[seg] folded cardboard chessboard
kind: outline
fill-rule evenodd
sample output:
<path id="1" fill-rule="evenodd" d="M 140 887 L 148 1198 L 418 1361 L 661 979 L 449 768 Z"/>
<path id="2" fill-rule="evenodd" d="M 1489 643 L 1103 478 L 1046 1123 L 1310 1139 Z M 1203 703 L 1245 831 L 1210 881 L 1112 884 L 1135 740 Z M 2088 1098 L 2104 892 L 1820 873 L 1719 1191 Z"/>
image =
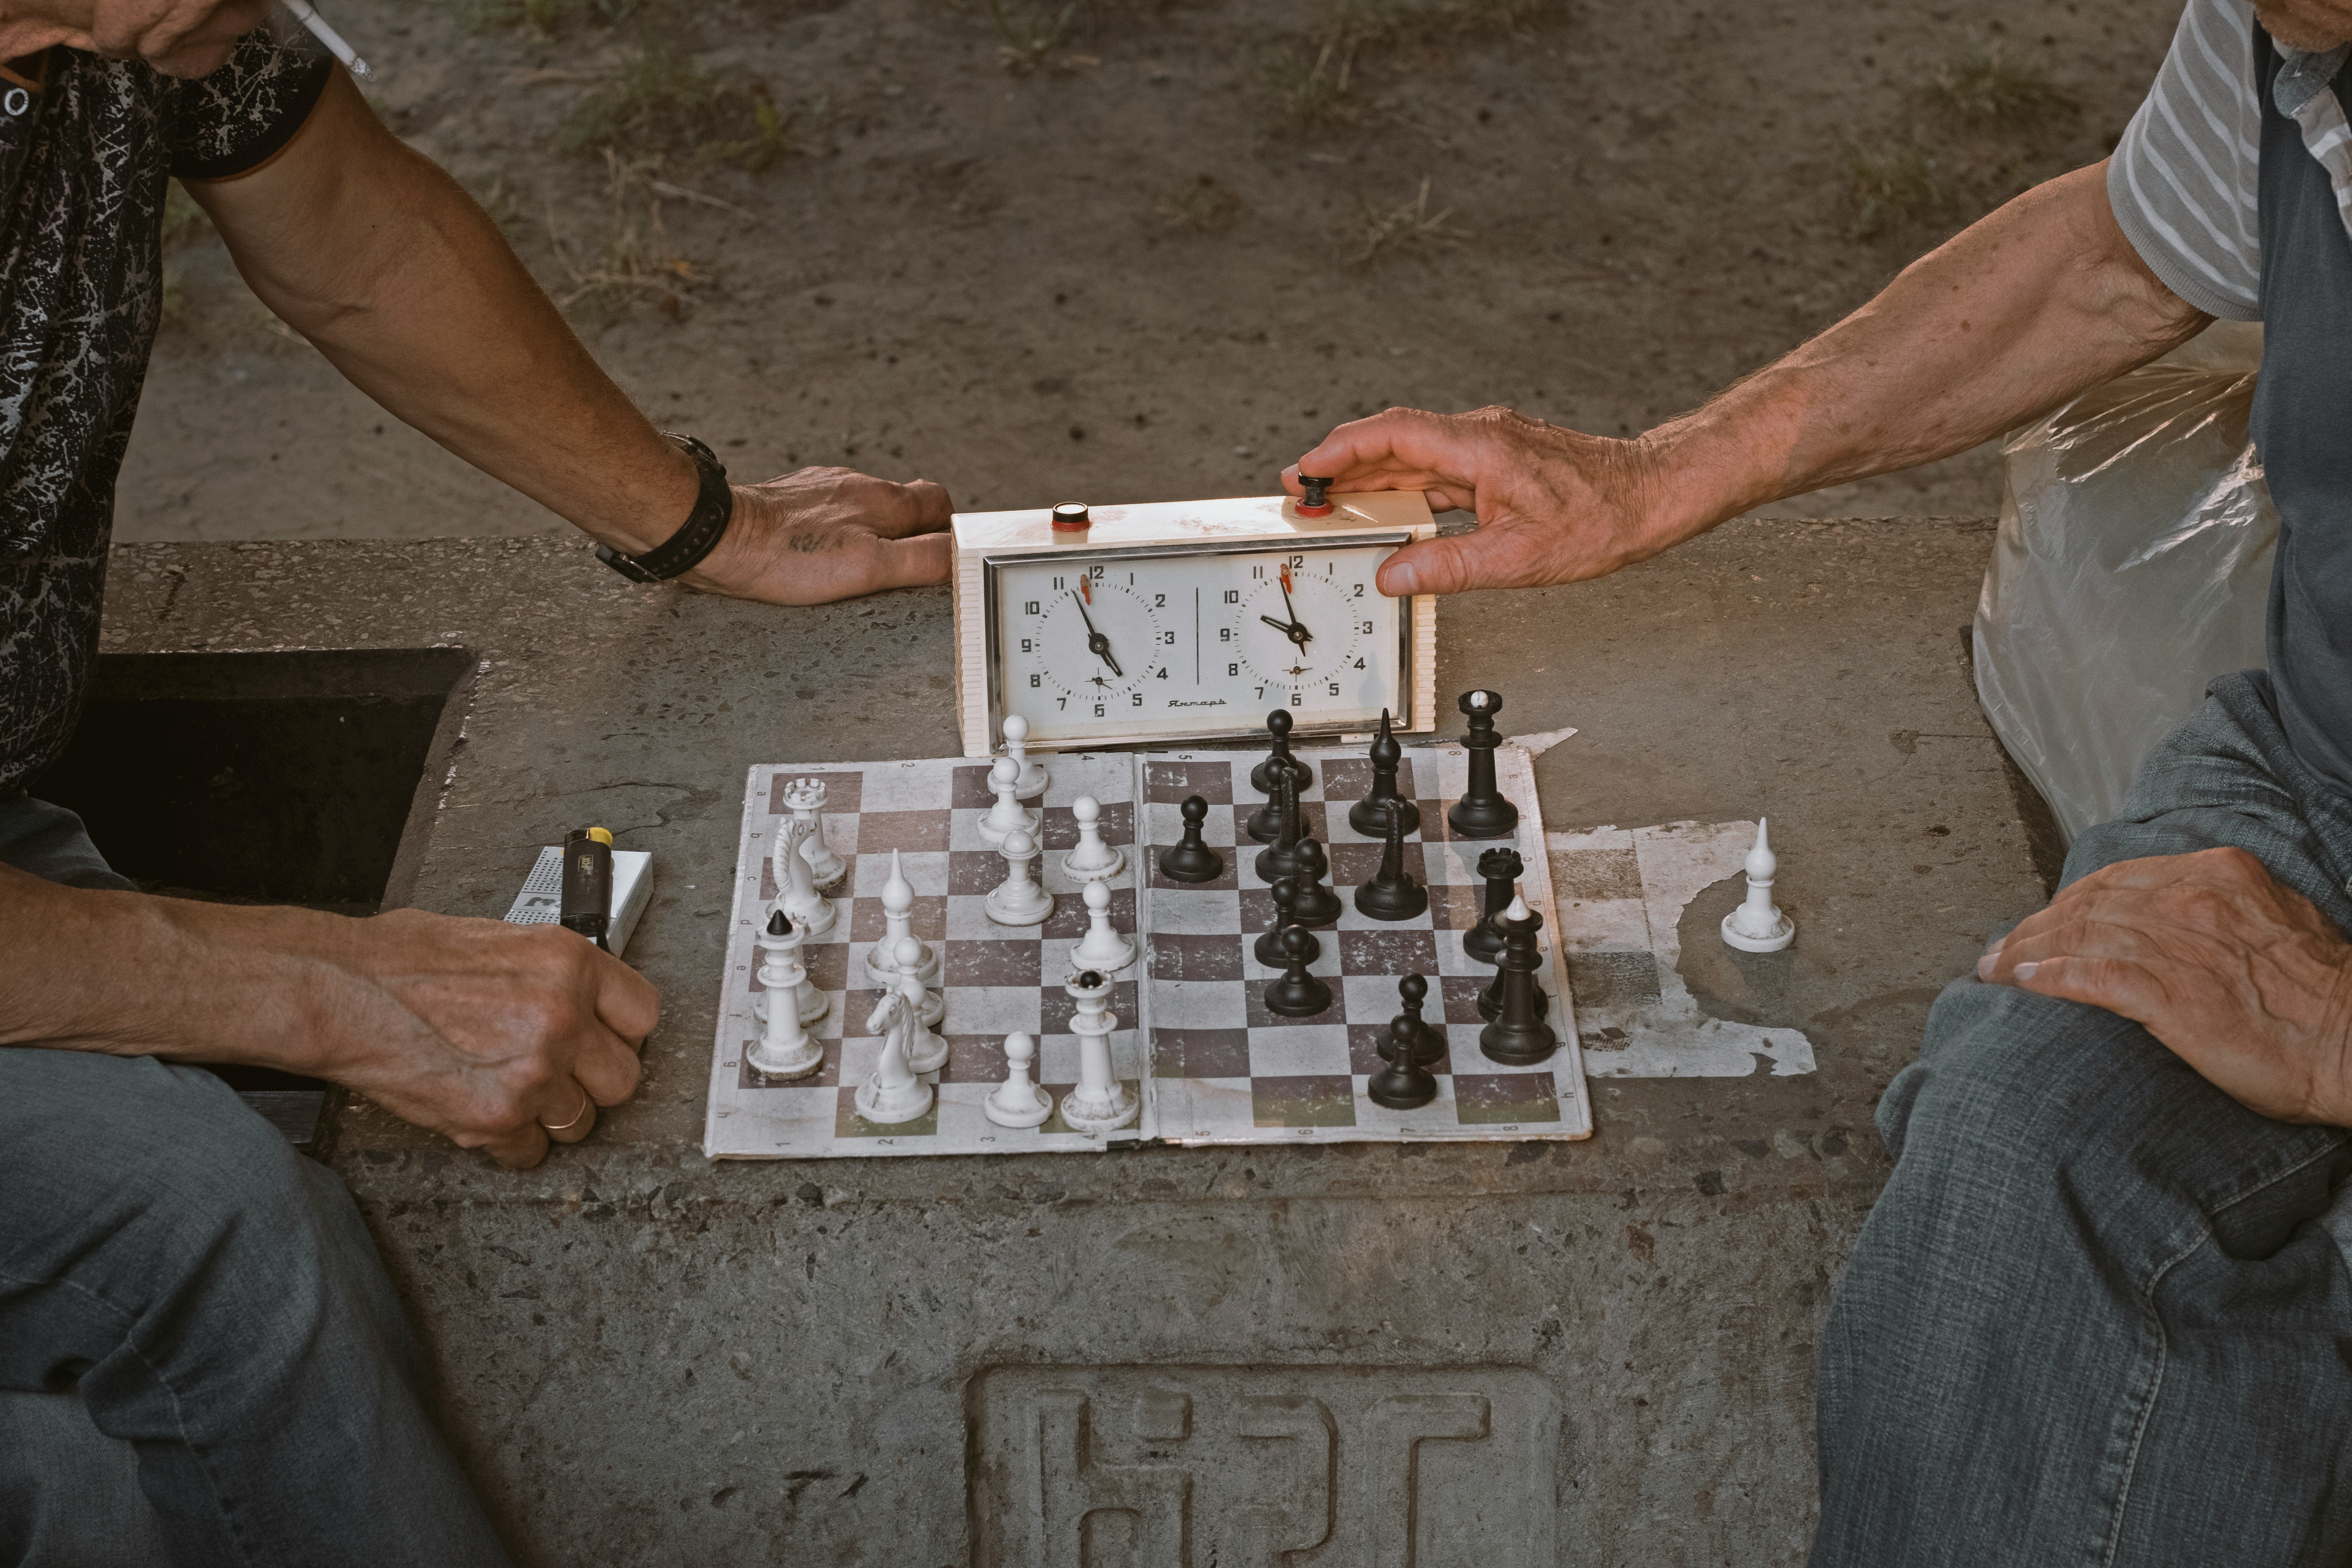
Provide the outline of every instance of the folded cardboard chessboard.
<path id="1" fill-rule="evenodd" d="M 992 803 L 985 759 L 751 767 L 748 780 L 706 1123 L 705 1152 L 716 1159 L 1088 1151 L 1152 1140 L 1188 1145 L 1364 1141 L 1584 1139 L 1592 1129 L 1529 754 L 1507 743 L 1496 752 L 1497 785 L 1520 814 L 1509 838 L 1452 839 L 1444 813 L 1467 784 L 1468 753 L 1454 745 L 1405 750 L 1398 793 L 1420 805 L 1421 827 L 1406 840 L 1406 866 L 1430 890 L 1428 911 L 1408 921 L 1374 921 L 1354 909 L 1352 889 L 1376 873 L 1383 845 L 1350 829 L 1346 806 L 1366 795 L 1372 771 L 1361 751 L 1297 751 L 1313 777 L 1301 797 L 1305 830 L 1326 845 L 1343 911 L 1310 969 L 1330 984 L 1332 1006 L 1311 1018 L 1276 1016 L 1260 1000 L 1272 971 L 1250 952 L 1273 910 L 1244 822 L 1265 799 L 1247 781 L 1258 753 L 1219 751 L 1060 754 L 1047 757 L 1038 873 L 1055 907 L 1043 926 L 1000 927 L 982 909 L 1008 864 L 978 826 Z M 1140 1102 L 1135 1121 L 1108 1135 L 1083 1134 L 1054 1117 L 1034 1129 L 1007 1129 L 986 1119 L 981 1103 L 1005 1078 L 1004 1036 L 1019 1030 L 1036 1041 L 1035 1076 L 1057 1103 L 1078 1076 L 1068 955 L 1087 929 L 1087 912 L 1059 860 L 1079 839 L 1071 804 L 1083 794 L 1099 802 L 1101 837 L 1129 852 L 1110 887 L 1113 925 L 1139 938 L 1136 962 L 1112 975 L 1112 1072 Z M 756 935 L 778 890 L 768 861 L 788 784 L 805 777 L 824 781 L 823 838 L 847 868 L 834 892 L 835 923 L 800 951 L 811 984 L 828 1005 L 810 1029 L 824 1048 L 823 1068 L 799 1079 L 766 1079 L 745 1060 L 759 1037 Z M 886 928 L 882 895 L 895 852 L 914 891 L 911 931 L 938 952 L 948 1056 L 931 1111 L 917 1121 L 877 1125 L 857 1115 L 852 1093 L 874 1069 L 883 1042 L 864 1030 L 882 992 L 866 960 Z M 1523 855 L 1522 897 L 1542 918 L 1540 982 L 1559 1049 L 1535 1067 L 1498 1065 L 1480 1054 L 1477 995 L 1496 973 L 1461 950 L 1484 905 L 1478 855 L 1507 844 Z M 1407 973 L 1429 980 L 1425 1018 L 1445 1035 L 1435 1101 L 1412 1111 L 1380 1107 L 1364 1093 Z M 1157 871 L 1158 852 L 1181 836 L 1181 801 L 1195 794 L 1212 803 L 1204 837 L 1226 859 L 1223 876 L 1204 885 L 1170 881 Z"/>

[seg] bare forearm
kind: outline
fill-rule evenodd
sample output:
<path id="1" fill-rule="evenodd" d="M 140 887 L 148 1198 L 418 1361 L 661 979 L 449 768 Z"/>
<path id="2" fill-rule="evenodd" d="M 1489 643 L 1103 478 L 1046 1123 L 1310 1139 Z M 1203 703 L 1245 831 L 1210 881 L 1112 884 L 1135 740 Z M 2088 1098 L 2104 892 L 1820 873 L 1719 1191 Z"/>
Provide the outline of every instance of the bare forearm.
<path id="1" fill-rule="evenodd" d="M 408 424 L 599 538 L 633 552 L 661 542 L 690 509 L 698 481 L 690 460 L 664 439 L 596 363 L 477 203 L 445 171 L 385 132 L 340 72 L 304 131 L 278 162 L 249 179 L 193 188 L 218 222 L 241 270 L 266 305 L 310 340 L 355 384 Z"/>
<path id="2" fill-rule="evenodd" d="M 1658 501 L 1692 532 L 1768 501 L 1951 456 L 2040 415 L 2080 392 L 2185 342 L 2210 320 L 2167 290 L 2133 251 L 2109 210 L 2102 163 L 2030 190 L 1907 268 L 1876 298 L 1840 323 L 1694 413 L 1654 430 L 1643 442 L 1654 452 Z"/>
<path id="3" fill-rule="evenodd" d="M 293 909 L 241 908 L 62 887 L 0 865 L 0 951 L 11 955 L 0 971 L 0 1043 L 318 1070 L 317 1048 L 331 1034 L 310 1012 L 331 995 L 332 986 L 318 983 L 312 952 L 331 946 L 337 917 Z"/>

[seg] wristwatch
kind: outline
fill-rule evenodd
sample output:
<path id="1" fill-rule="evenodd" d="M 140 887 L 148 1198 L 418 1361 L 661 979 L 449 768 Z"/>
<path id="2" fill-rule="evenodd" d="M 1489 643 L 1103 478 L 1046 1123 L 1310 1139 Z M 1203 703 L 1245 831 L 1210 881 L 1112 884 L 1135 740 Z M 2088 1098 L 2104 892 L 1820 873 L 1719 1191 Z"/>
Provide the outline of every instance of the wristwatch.
<path id="1" fill-rule="evenodd" d="M 596 558 L 632 581 L 649 584 L 673 579 L 700 563 L 720 542 L 731 520 L 733 497 L 724 467 L 707 445 L 691 436 L 664 431 L 664 437 L 680 447 L 695 460 L 700 480 L 697 500 L 687 520 L 666 542 L 639 554 L 630 555 L 601 542 L 595 549 Z"/>

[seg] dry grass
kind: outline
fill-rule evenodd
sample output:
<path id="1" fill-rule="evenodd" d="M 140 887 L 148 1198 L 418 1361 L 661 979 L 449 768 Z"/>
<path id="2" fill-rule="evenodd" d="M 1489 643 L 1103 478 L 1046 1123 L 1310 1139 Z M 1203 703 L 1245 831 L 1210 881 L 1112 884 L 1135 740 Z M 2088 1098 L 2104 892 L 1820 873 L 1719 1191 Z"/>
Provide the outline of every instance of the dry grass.
<path id="1" fill-rule="evenodd" d="M 2011 131 L 2027 131 L 2080 112 L 2077 101 L 2032 68 L 2009 61 L 1998 51 L 1951 60 L 1931 71 L 1926 89 L 1932 99 L 1964 121 L 1979 127 Z"/>
<path id="2" fill-rule="evenodd" d="M 547 211 L 546 230 L 557 261 L 571 281 L 570 289 L 555 296 L 562 309 L 598 320 L 626 304 L 649 298 L 665 313 L 677 318 L 692 300 L 691 286 L 700 279 L 693 263 L 682 255 L 668 253 L 660 212 L 661 195 L 675 188 L 653 177 L 660 160 L 651 157 L 626 159 L 608 147 L 605 152 L 611 213 L 610 225 L 597 255 L 590 258 L 575 255 L 557 225 L 551 204 Z"/>
<path id="3" fill-rule="evenodd" d="M 1244 210 L 1244 204 L 1237 195 L 1217 184 L 1213 175 L 1202 174 L 1194 180 L 1173 186 L 1162 193 L 1153 206 L 1154 215 L 1165 227 L 1200 232 L 1215 232 L 1229 227 Z"/>
<path id="4" fill-rule="evenodd" d="M 1264 57 L 1260 69 L 1284 120 L 1297 130 L 1318 131 L 1353 122 L 1361 116 L 1361 108 L 1350 85 L 1354 51 L 1327 40 L 1312 57 L 1294 47 L 1281 48 Z"/>
<path id="5" fill-rule="evenodd" d="M 1845 184 L 1854 214 L 1851 231 L 1854 238 L 1866 241 L 1905 226 L 1935 221 L 1951 211 L 1956 192 L 1939 174 L 1936 158 L 1918 142 L 1906 139 L 1888 139 L 1872 142 L 1850 142 L 1845 149 Z"/>
<path id="6" fill-rule="evenodd" d="M 1465 237 L 1445 224 L 1452 209 L 1429 213 L 1431 181 L 1424 176 L 1413 199 L 1392 207 L 1381 207 L 1360 195 L 1352 230 L 1361 247 L 1353 259 L 1360 265 L 1368 263 L 1381 254 L 1432 241 L 1454 241 Z"/>

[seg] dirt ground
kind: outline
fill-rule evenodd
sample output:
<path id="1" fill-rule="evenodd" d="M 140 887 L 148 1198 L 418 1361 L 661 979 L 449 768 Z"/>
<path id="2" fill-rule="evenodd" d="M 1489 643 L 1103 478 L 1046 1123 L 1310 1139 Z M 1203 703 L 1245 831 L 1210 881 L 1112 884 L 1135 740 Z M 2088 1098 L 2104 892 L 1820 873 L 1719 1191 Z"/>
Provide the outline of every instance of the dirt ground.
<path id="1" fill-rule="evenodd" d="M 1544 0 L 328 0 L 327 13 L 382 70 L 372 96 L 394 127 L 480 195 L 608 367 L 662 425 L 704 435 L 744 478 L 820 461 L 945 482 L 961 509 L 1255 493 L 1331 424 L 1391 403 L 1455 410 L 1495 401 L 1589 431 L 1632 432 L 1693 404 L 1861 303 L 1905 262 L 2010 193 L 2111 148 L 2161 58 L 2178 6 L 2126 0 L 1571 5 Z M 498 534 L 562 524 L 375 410 L 247 294 L 217 242 L 195 225 L 173 241 L 172 308 L 121 487 L 118 535 L 133 540 Z M 1987 452 L 1781 504 L 1780 514 L 1989 513 L 1999 500 L 1998 458 Z"/>

